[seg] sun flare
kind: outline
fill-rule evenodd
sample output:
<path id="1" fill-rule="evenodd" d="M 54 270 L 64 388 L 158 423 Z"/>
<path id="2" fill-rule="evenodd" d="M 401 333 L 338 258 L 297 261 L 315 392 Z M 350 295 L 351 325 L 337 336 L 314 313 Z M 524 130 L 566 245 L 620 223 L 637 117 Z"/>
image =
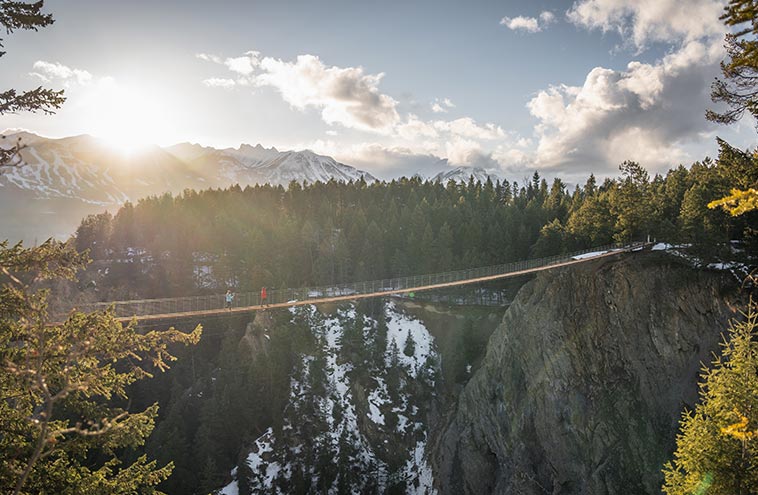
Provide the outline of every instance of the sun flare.
<path id="1" fill-rule="evenodd" d="M 161 135 L 166 128 L 165 113 L 160 103 L 147 91 L 121 85 L 112 80 L 101 82 L 98 88 L 93 91 L 91 96 L 95 103 L 93 113 L 91 117 L 92 133 L 105 141 L 113 148 L 125 154 L 131 154 L 147 147 L 160 141 Z"/>

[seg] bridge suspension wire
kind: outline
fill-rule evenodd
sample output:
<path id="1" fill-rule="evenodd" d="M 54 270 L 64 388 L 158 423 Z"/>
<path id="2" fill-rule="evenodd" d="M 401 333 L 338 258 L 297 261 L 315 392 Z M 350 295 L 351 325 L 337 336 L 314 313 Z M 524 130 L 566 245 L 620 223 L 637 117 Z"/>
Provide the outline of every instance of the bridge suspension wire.
<path id="1" fill-rule="evenodd" d="M 558 267 L 571 265 L 644 248 L 646 243 L 635 243 L 624 245 L 607 245 L 556 256 L 512 262 L 504 264 L 432 274 L 428 274 L 328 286 L 279 289 L 268 290 L 266 305 L 262 304 L 260 292 L 236 293 L 231 309 L 226 307 L 224 294 L 154 299 L 128 300 L 82 304 L 73 309 L 84 312 L 102 311 L 111 308 L 116 316 L 124 322 L 133 319 L 143 321 L 242 313 L 264 309 L 343 301 L 410 293 L 477 283 L 523 275 Z M 54 315 L 59 322 L 67 315 Z"/>

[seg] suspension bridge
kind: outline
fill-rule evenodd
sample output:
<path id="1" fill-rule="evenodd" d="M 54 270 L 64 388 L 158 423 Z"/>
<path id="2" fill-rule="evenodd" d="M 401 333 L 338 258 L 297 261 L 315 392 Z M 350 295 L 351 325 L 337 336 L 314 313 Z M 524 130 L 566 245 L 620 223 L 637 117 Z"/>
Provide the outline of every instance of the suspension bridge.
<path id="1" fill-rule="evenodd" d="M 227 307 L 224 294 L 155 299 L 127 300 L 82 304 L 73 309 L 84 312 L 101 311 L 111 308 L 117 318 L 122 321 L 136 320 L 140 322 L 243 313 L 267 309 L 390 296 L 479 283 L 530 274 L 559 267 L 563 267 L 644 249 L 646 243 L 634 243 L 625 245 L 607 245 L 556 256 L 519 261 L 498 265 L 446 272 L 336 285 L 336 286 L 275 289 L 269 290 L 264 304 L 258 292 L 236 293 L 231 308 Z M 57 315 L 62 319 L 66 315 Z"/>

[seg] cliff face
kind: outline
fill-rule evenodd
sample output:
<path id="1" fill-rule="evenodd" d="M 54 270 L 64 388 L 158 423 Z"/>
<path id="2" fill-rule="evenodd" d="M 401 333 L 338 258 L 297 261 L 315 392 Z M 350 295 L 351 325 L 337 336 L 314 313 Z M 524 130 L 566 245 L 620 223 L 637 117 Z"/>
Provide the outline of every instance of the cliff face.
<path id="1" fill-rule="evenodd" d="M 700 362 L 710 362 L 710 352 L 718 350 L 720 335 L 733 312 L 728 298 L 735 280 L 725 273 L 697 271 L 665 255 L 649 253 L 547 272 L 525 285 L 491 337 L 483 364 L 464 388 L 451 415 L 432 438 L 431 454 L 436 483 L 442 493 L 563 494 L 607 494 L 660 493 L 661 467 L 671 454 L 682 409 L 695 402 Z"/>

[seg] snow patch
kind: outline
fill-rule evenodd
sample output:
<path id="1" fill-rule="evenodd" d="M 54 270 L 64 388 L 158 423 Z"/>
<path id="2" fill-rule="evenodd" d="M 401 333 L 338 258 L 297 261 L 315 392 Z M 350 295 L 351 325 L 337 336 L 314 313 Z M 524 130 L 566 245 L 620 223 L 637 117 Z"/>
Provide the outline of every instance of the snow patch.
<path id="1" fill-rule="evenodd" d="M 427 460 L 425 452 L 426 450 L 426 438 L 422 441 L 418 441 L 415 448 L 412 453 L 412 457 L 406 463 L 404 470 L 406 477 L 409 481 L 406 487 L 406 494 L 413 495 L 430 495 L 438 493 L 433 486 L 433 475 L 432 470 Z"/>
<path id="2" fill-rule="evenodd" d="M 397 308 L 395 302 L 391 301 L 386 306 L 387 332 L 387 350 L 391 348 L 393 342 L 399 350 L 398 356 L 400 363 L 408 369 L 411 377 L 416 378 L 418 373 L 427 362 L 432 353 L 432 337 L 421 321 L 417 320 L 402 312 Z M 403 352 L 410 334 L 415 344 L 414 355 L 408 356 Z M 389 355 L 386 356 L 388 367 L 389 365 Z"/>
<path id="3" fill-rule="evenodd" d="M 578 260 L 591 258 L 599 256 L 608 253 L 608 251 L 598 251 L 594 252 L 591 252 L 578 255 L 572 257 L 573 260 Z"/>

